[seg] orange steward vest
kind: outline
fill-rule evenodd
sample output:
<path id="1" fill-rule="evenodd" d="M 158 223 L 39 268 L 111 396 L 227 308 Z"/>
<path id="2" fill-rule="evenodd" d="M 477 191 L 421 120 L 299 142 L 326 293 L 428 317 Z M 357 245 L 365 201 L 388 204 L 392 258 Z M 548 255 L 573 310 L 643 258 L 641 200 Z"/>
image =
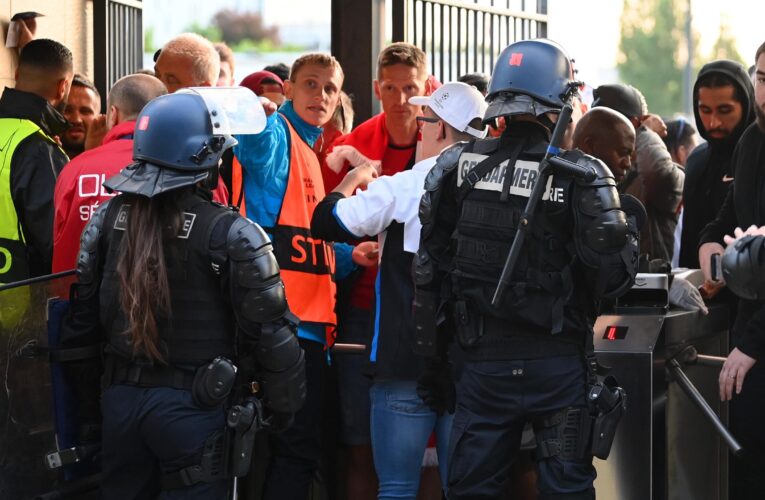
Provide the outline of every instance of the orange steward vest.
<path id="1" fill-rule="evenodd" d="M 290 309 L 302 321 L 326 325 L 326 337 L 328 348 L 334 343 L 337 322 L 335 313 L 336 287 L 334 279 L 335 269 L 335 256 L 333 246 L 312 236 L 310 229 L 311 219 L 316 206 L 325 196 L 319 161 L 314 152 L 297 133 L 285 118 L 290 134 L 290 162 L 287 186 L 279 215 L 276 224 L 271 232 L 274 246 L 274 252 L 280 268 Z"/>
<path id="2" fill-rule="evenodd" d="M 230 198 L 230 204 L 237 207 L 239 212 L 242 216 L 246 217 L 246 205 L 244 193 L 243 178 L 243 168 L 235 155 L 232 162 L 232 181 L 231 179 L 232 186 Z"/>

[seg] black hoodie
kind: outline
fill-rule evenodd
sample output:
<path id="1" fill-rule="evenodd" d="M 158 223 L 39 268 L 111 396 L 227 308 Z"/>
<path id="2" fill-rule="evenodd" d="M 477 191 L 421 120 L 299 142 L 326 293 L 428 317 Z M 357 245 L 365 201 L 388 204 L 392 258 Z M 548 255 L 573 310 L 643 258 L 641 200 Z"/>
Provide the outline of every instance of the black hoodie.
<path id="1" fill-rule="evenodd" d="M 708 142 L 697 147 L 688 158 L 685 168 L 685 183 L 683 191 L 684 205 L 679 263 L 680 267 L 699 268 L 698 251 L 700 233 L 708 223 L 714 220 L 724 201 L 733 176 L 731 161 L 734 149 L 744 131 L 755 119 L 753 86 L 747 72 L 741 64 L 728 60 L 718 60 L 704 65 L 700 71 L 693 89 L 695 121 L 700 134 Z M 727 76 L 736 83 L 745 99 L 742 103 L 742 119 L 730 136 L 723 139 L 710 139 L 698 112 L 698 83 L 706 74 L 717 73 Z"/>

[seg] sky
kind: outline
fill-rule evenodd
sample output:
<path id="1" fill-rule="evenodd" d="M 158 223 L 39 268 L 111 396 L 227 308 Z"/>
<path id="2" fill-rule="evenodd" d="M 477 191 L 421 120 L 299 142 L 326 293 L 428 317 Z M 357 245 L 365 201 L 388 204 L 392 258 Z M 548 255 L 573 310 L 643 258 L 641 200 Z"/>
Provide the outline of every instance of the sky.
<path id="1" fill-rule="evenodd" d="M 196 0 L 144 0 L 144 27 L 154 27 L 155 43 L 160 45 L 195 22 L 205 25 L 219 9 L 226 8 L 245 10 L 262 9 L 266 24 L 280 25 L 280 36 L 285 42 L 300 43 L 317 43 L 329 50 L 331 0 Z M 620 0 L 548 0 L 549 23 L 548 36 L 562 44 L 576 61 L 580 77 L 593 86 L 618 79 L 615 68 L 619 42 L 620 20 L 624 2 Z M 729 24 L 731 34 L 735 37 L 739 51 L 748 63 L 752 59 L 757 48 L 765 39 L 765 32 L 761 28 L 765 15 L 765 0 L 685 0 L 692 3 L 692 28 L 701 35 L 699 53 L 708 54 L 717 37 L 721 20 Z"/>
<path id="2" fill-rule="evenodd" d="M 548 36 L 563 45 L 575 60 L 581 78 L 591 85 L 595 86 L 617 77 L 615 69 L 620 33 L 620 20 L 624 2 L 617 0 L 548 0 L 549 21 Z M 756 50 L 765 39 L 765 31 L 761 29 L 765 14 L 765 2 L 758 0 L 690 0 L 692 4 L 692 29 L 700 34 L 699 52 L 704 55 L 709 54 L 718 36 L 720 20 L 724 21 L 731 27 L 730 32 L 736 40 L 738 50 L 747 63 L 752 64 Z"/>

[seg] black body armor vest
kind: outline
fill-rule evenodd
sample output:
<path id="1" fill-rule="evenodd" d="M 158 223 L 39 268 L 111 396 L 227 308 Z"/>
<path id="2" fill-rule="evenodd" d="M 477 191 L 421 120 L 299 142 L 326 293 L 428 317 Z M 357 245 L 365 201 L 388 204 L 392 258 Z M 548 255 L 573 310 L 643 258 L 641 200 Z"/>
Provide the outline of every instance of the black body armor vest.
<path id="1" fill-rule="evenodd" d="M 543 199 L 539 204 L 520 256 L 500 305 L 496 307 L 490 304 L 534 183 L 539 179 L 538 167 L 547 145 L 527 137 L 512 139 L 528 141 L 514 155 L 481 177 L 463 196 L 456 228 L 454 258 L 451 273 L 452 293 L 455 298 L 455 320 L 458 338 L 478 343 L 482 337 L 501 337 L 534 334 L 563 334 L 581 341 L 583 332 L 589 331 L 588 315 L 594 317 L 595 304 L 590 294 L 576 283 L 584 283 L 576 275 L 575 252 L 572 243 L 574 225 L 570 200 L 575 180 L 565 176 L 550 176 Z M 459 193 L 472 168 L 501 147 L 498 139 L 474 141 L 461 154 L 456 174 Z M 491 338 L 484 338 L 482 344 L 492 343 Z"/>
<path id="2" fill-rule="evenodd" d="M 229 212 L 226 208 L 216 205 L 198 195 L 190 193 L 182 198 L 179 203 L 183 211 L 183 223 L 179 236 L 165 243 L 165 255 L 171 299 L 171 315 L 157 318 L 160 335 L 160 350 L 170 365 L 200 365 L 218 356 L 234 359 L 234 321 L 221 286 L 221 279 L 214 269 L 219 263 L 213 263 L 209 249 L 211 232 L 218 221 Z M 126 231 L 130 208 L 120 196 L 111 201 L 104 224 L 104 235 L 101 243 L 106 255 L 100 292 L 100 315 L 108 340 L 108 351 L 126 359 L 133 359 L 133 350 L 126 333 L 126 319 L 119 302 L 120 285 L 116 267 L 121 243 Z"/>

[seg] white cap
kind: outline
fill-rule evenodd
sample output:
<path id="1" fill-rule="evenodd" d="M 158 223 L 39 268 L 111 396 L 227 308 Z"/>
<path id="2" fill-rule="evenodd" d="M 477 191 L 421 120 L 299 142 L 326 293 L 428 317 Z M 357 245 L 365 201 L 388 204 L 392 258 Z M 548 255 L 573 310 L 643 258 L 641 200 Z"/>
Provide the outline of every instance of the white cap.
<path id="1" fill-rule="evenodd" d="M 460 82 L 449 82 L 444 84 L 429 96 L 415 96 L 408 99 L 409 104 L 428 106 L 436 115 L 458 131 L 468 133 L 478 138 L 484 138 L 487 130 L 479 130 L 469 126 L 470 122 L 477 118 L 482 120 L 488 105 L 485 101 L 483 95 L 473 86 Z"/>

